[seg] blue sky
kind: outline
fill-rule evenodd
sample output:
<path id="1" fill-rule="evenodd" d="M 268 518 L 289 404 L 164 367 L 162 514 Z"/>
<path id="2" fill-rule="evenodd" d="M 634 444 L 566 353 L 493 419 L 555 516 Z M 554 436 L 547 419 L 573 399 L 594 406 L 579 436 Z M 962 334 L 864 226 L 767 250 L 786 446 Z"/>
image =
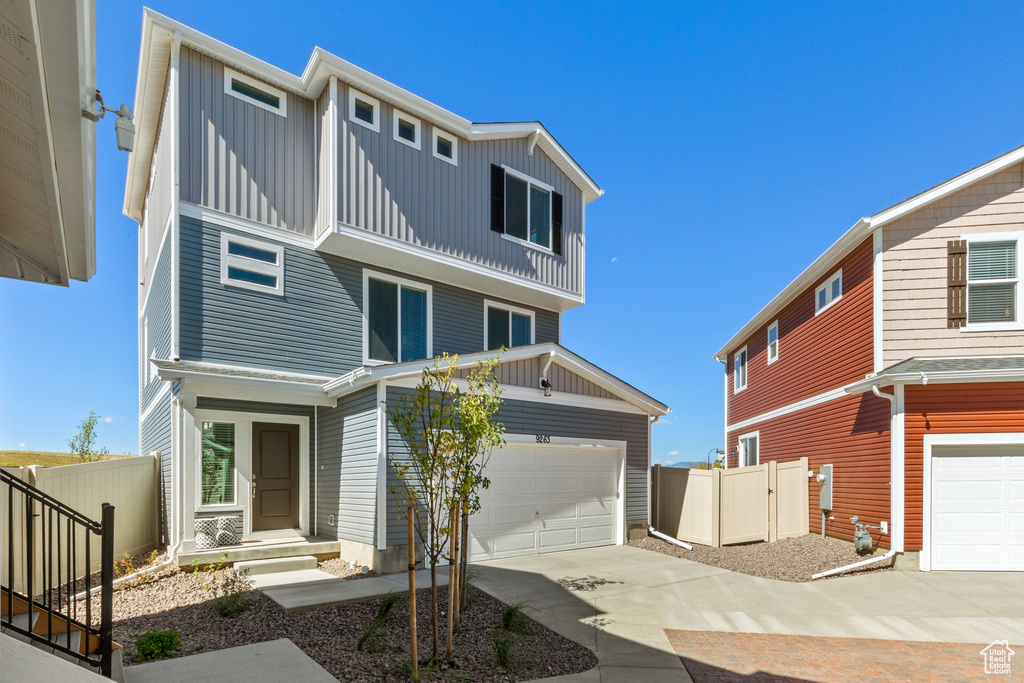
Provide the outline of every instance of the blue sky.
<path id="1" fill-rule="evenodd" d="M 722 368 L 710 357 L 729 337 L 861 216 L 866 216 L 1024 143 L 1024 6 L 1020 3 L 586 3 L 446 4 L 325 2 L 314 12 L 305 3 L 159 2 L 153 8 L 293 73 L 301 73 L 315 44 L 473 121 L 540 119 L 607 193 L 587 208 L 587 304 L 563 315 L 563 344 L 674 408 L 668 423 L 653 427 L 652 459 L 662 462 L 703 458 L 722 443 Z M 116 453 L 137 451 L 136 224 L 121 213 L 127 155 L 116 151 L 110 118 L 99 123 L 97 213 L 98 273 L 91 281 L 65 289 L 0 279 L 0 448 L 62 449 L 91 408 L 102 416 L 98 442 Z M 97 14 L 99 84 L 109 105 L 133 104 L 143 4 L 99 0 Z"/>

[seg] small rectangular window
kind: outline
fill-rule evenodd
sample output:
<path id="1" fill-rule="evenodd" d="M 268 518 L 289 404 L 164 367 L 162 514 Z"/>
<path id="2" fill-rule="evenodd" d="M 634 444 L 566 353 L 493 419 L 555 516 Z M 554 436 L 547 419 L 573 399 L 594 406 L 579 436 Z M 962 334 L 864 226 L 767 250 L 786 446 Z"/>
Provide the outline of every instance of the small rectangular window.
<path id="1" fill-rule="evenodd" d="M 741 436 L 738 445 L 738 463 L 739 467 L 755 466 L 759 464 L 759 433 Z"/>
<path id="2" fill-rule="evenodd" d="M 433 131 L 433 156 L 452 165 L 457 165 L 458 159 L 458 142 L 456 137 L 447 134 L 439 131 L 435 128 Z"/>
<path id="3" fill-rule="evenodd" d="M 552 219 L 551 201 L 552 197 L 552 188 L 530 178 L 506 168 L 505 177 L 505 234 L 547 249 L 551 249 Z"/>
<path id="4" fill-rule="evenodd" d="M 287 113 L 287 97 L 284 91 L 226 67 L 224 67 L 224 89 L 225 93 L 260 108 L 285 117 Z"/>
<path id="5" fill-rule="evenodd" d="M 353 89 L 349 87 L 348 94 L 348 100 L 349 120 L 362 126 L 379 133 L 380 104 L 378 100 Z"/>
<path id="6" fill-rule="evenodd" d="M 767 362 L 769 365 L 778 360 L 779 354 L 779 324 L 777 320 L 768 328 L 767 351 Z"/>
<path id="7" fill-rule="evenodd" d="M 734 393 L 738 393 L 747 387 L 747 347 L 743 347 L 734 357 Z"/>
<path id="8" fill-rule="evenodd" d="M 257 291 L 283 295 L 284 285 L 283 247 L 221 232 L 221 284 Z"/>
<path id="9" fill-rule="evenodd" d="M 495 302 L 485 301 L 485 349 L 491 350 L 529 345 L 534 343 L 534 312 L 529 310 L 506 306 Z"/>
<path id="10" fill-rule="evenodd" d="M 815 315 L 819 314 L 826 309 L 830 307 L 842 298 L 842 269 L 834 274 L 823 284 L 816 289 L 815 298 Z"/>
<path id="11" fill-rule="evenodd" d="M 967 266 L 967 310 L 968 324 L 1001 323 L 1016 323 L 1016 297 L 1018 282 L 1018 246 L 1015 239 L 1002 241 L 968 242 Z"/>
<path id="12" fill-rule="evenodd" d="M 380 274 L 371 275 L 366 271 L 364 305 L 366 310 L 365 351 L 365 360 L 369 362 L 388 363 L 421 360 L 431 356 L 430 329 L 430 287 Z"/>
<path id="13" fill-rule="evenodd" d="M 236 501 L 235 478 L 235 427 L 234 423 L 202 422 L 201 431 L 201 505 L 234 505 Z"/>
<path id="14" fill-rule="evenodd" d="M 421 135 L 420 136 L 421 124 L 419 120 L 395 109 L 393 112 L 393 136 L 396 141 L 419 150 Z"/>

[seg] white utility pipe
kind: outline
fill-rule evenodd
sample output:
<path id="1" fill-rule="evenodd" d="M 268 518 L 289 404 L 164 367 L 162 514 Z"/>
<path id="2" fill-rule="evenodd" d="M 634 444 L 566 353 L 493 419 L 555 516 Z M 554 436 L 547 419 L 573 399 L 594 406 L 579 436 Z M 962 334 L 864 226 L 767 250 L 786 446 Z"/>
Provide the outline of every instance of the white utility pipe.
<path id="1" fill-rule="evenodd" d="M 892 549 L 884 555 L 878 557 L 874 557 L 848 565 L 838 568 L 822 572 L 812 575 L 812 579 L 816 579 L 828 576 L 864 566 L 887 559 L 891 558 L 895 555 L 896 551 Z"/>
<path id="2" fill-rule="evenodd" d="M 657 531 L 651 526 L 648 527 L 651 534 L 657 537 L 681 547 L 682 547 L 688 550 L 693 550 L 692 546 L 688 544 Z"/>
<path id="3" fill-rule="evenodd" d="M 112 587 L 115 587 L 132 579 L 151 573 L 158 571 L 174 563 L 170 558 L 159 565 L 148 567 L 129 575 L 117 579 L 112 582 Z M 72 597 L 75 601 L 83 599 L 87 594 L 85 590 Z M 93 594 L 101 590 L 102 586 L 95 586 L 88 591 L 88 594 Z"/>

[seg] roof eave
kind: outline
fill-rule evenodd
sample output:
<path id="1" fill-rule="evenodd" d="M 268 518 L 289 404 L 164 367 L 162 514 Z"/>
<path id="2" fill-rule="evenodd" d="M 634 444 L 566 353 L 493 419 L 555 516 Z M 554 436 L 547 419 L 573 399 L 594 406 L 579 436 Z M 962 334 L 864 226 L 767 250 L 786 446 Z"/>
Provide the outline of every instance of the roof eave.
<path id="1" fill-rule="evenodd" d="M 935 372 L 931 373 L 918 371 L 902 373 L 884 374 L 866 378 L 845 386 L 843 390 L 848 394 L 858 394 L 870 391 L 873 386 L 882 387 L 900 385 L 958 384 L 967 383 L 1010 382 L 1024 382 L 1024 370 L 980 370 Z"/>

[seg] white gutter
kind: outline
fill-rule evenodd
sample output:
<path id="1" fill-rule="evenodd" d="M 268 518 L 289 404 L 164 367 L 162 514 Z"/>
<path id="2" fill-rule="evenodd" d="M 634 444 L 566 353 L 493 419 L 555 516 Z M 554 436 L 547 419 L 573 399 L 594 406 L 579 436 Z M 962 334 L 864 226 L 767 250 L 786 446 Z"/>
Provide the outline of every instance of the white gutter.
<path id="1" fill-rule="evenodd" d="M 812 580 L 844 572 L 893 558 L 897 552 L 903 552 L 903 525 L 904 521 L 903 498 L 904 475 L 903 468 L 903 408 L 901 395 L 891 395 L 880 391 L 877 384 L 870 387 L 874 394 L 889 401 L 891 405 L 891 454 L 890 511 L 893 521 L 891 532 L 891 549 L 882 556 L 871 558 L 830 570 L 813 574 Z M 902 394 L 902 386 L 896 389 Z"/>
<path id="2" fill-rule="evenodd" d="M 692 545 L 688 544 L 657 531 L 651 526 L 649 526 L 649 531 L 652 535 L 671 543 L 689 550 L 693 549 Z"/>

